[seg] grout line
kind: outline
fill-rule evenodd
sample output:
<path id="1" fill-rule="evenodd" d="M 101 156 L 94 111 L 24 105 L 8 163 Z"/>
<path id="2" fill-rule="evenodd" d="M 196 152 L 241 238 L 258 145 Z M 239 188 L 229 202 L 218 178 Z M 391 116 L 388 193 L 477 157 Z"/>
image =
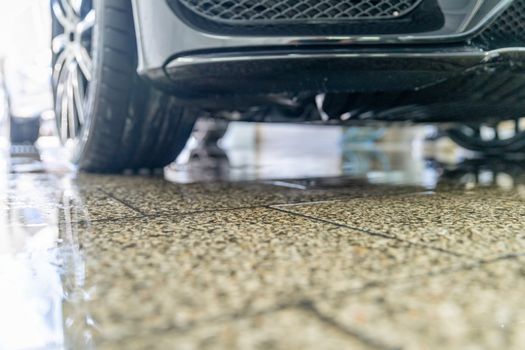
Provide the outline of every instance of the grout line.
<path id="1" fill-rule="evenodd" d="M 186 216 L 204 213 L 219 212 L 233 211 L 240 210 L 252 209 L 263 208 L 267 207 L 264 205 L 256 205 L 252 206 L 245 206 L 226 208 L 219 208 L 207 209 L 192 211 L 183 211 L 161 212 L 149 214 L 145 214 L 146 217 L 163 217 L 177 215 L 182 216 Z"/>
<path id="2" fill-rule="evenodd" d="M 307 312 L 326 325 L 352 338 L 356 339 L 365 344 L 379 350 L 394 350 L 401 349 L 401 347 L 388 345 L 382 342 L 368 336 L 352 328 L 341 324 L 336 320 L 320 311 L 312 302 L 303 302 L 299 307 L 303 310 Z"/>
<path id="3" fill-rule="evenodd" d="M 312 201 L 300 201 L 294 202 L 269 204 L 267 205 L 282 207 L 288 207 L 302 205 L 313 205 L 326 203 L 339 202 L 346 202 L 351 200 L 366 199 L 375 199 L 387 196 L 390 197 L 397 197 L 408 196 L 423 195 L 433 191 L 422 189 L 419 191 L 402 191 L 394 193 L 383 195 L 368 195 L 346 194 L 335 194 L 332 196 L 328 196 L 324 199 Z"/>
<path id="4" fill-rule="evenodd" d="M 364 232 L 370 235 L 376 236 L 388 239 L 397 239 L 391 235 L 383 234 L 384 233 L 367 232 L 363 230 L 354 228 L 347 225 L 320 218 L 304 214 L 291 211 L 272 206 L 270 206 L 267 208 L 277 211 L 291 215 L 301 217 L 320 222 L 327 224 L 334 225 L 343 228 L 347 228 Z"/>
<path id="5" fill-rule="evenodd" d="M 280 303 L 261 310 L 251 311 L 240 310 L 227 314 L 220 315 L 205 319 L 193 321 L 183 326 L 172 325 L 168 327 L 154 332 L 149 335 L 164 333 L 168 331 L 179 333 L 184 333 L 208 325 L 214 325 L 227 323 L 250 319 L 266 315 L 270 315 L 287 310 L 293 310 L 305 312 L 313 317 L 320 322 L 350 338 L 354 339 L 374 348 L 378 350 L 396 350 L 400 348 L 388 346 L 366 336 L 357 331 L 344 326 L 340 324 L 335 320 L 317 310 L 311 300 L 301 300 L 294 302 Z"/>
<path id="6" fill-rule="evenodd" d="M 266 206 L 277 207 L 289 207 L 307 205 L 328 204 L 328 203 L 341 202 L 343 198 L 339 197 L 334 197 L 333 199 L 329 199 L 313 201 L 303 202 L 286 203 L 278 204 L 269 204 Z"/>
<path id="7" fill-rule="evenodd" d="M 136 215 L 138 216 L 120 216 L 104 218 L 96 219 L 82 219 L 70 222 L 73 224 L 84 224 L 88 225 L 92 223 L 102 223 L 119 221 L 132 221 L 137 220 L 144 219 L 144 216 Z M 136 213 L 139 214 L 141 213 Z"/>
<path id="8" fill-rule="evenodd" d="M 480 261 L 482 265 L 490 264 L 499 262 L 500 261 L 510 260 L 514 260 L 520 257 L 524 257 L 525 256 L 525 252 L 520 252 L 522 253 L 512 253 L 506 254 L 489 259 L 483 259 Z"/>
<path id="9" fill-rule="evenodd" d="M 119 198 L 118 198 L 111 193 L 104 190 L 100 188 L 96 189 L 101 192 L 107 196 L 117 201 L 136 212 L 143 216 L 146 216 L 146 214 L 141 210 L 133 206 L 126 201 Z"/>
<path id="10" fill-rule="evenodd" d="M 203 210 L 198 211 L 182 212 L 175 211 L 171 212 L 162 212 L 150 214 L 146 214 L 125 202 L 107 193 L 103 192 L 105 194 L 121 203 L 127 207 L 137 212 L 141 216 L 122 216 L 112 217 L 97 219 L 91 219 L 74 221 L 73 223 L 78 223 L 105 222 L 112 221 L 145 219 L 158 218 L 160 219 L 174 217 L 182 217 L 189 216 L 197 214 L 217 212 L 223 212 L 240 210 L 253 209 L 267 209 L 267 207 L 263 205 L 257 206 L 250 206 L 242 207 L 226 208 Z"/>
<path id="11" fill-rule="evenodd" d="M 160 334 L 169 331 L 184 333 L 208 325 L 214 325 L 238 321 L 276 313 L 286 310 L 292 310 L 298 307 L 297 303 L 281 303 L 259 310 L 249 312 L 251 311 L 240 310 L 199 320 L 194 320 L 183 326 L 171 325 L 166 328 L 159 329 L 148 333 L 150 335 Z"/>
<path id="12" fill-rule="evenodd" d="M 480 260 L 478 258 L 463 254 L 437 247 L 431 246 L 424 244 L 405 240 L 390 234 L 383 233 L 370 231 L 365 229 L 351 226 L 312 216 L 283 209 L 271 206 L 267 208 L 293 215 L 324 223 L 338 226 L 339 227 L 361 232 L 369 235 L 397 241 L 410 244 L 416 246 L 423 247 L 458 257 L 462 257 L 471 259 L 476 260 Z"/>

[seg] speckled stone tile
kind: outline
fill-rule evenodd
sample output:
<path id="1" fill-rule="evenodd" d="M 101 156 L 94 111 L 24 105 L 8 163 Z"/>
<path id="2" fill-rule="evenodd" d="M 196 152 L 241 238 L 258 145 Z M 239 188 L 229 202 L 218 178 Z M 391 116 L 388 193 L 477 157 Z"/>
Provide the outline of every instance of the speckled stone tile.
<path id="1" fill-rule="evenodd" d="M 525 185 L 508 185 L 507 187 L 494 185 L 481 185 L 470 182 L 462 183 L 450 183 L 438 184 L 433 191 L 437 193 L 449 193 L 464 194 L 469 196 L 486 197 L 498 199 L 502 200 L 525 201 Z"/>
<path id="2" fill-rule="evenodd" d="M 76 233 L 75 244 L 81 247 L 79 254 L 82 258 L 83 281 L 79 291 L 67 293 L 74 295 L 89 295 L 86 299 L 66 302 L 65 311 L 66 322 L 77 323 L 89 316 L 96 326 L 93 331 L 94 340 L 117 341 L 131 339 L 138 333 L 160 334 L 175 329 L 191 328 L 202 323 L 260 312 L 281 305 L 294 305 L 308 299 L 328 298 L 332 295 L 355 292 L 375 284 L 383 284 L 453 269 L 474 263 L 473 261 L 423 247 L 370 235 L 271 209 L 259 208 L 204 213 L 162 218 L 147 218 L 129 221 L 101 222 L 69 227 L 62 230 Z"/>
<path id="3" fill-rule="evenodd" d="M 329 300 L 320 301 L 317 307 L 321 312 L 342 325 L 356 330 L 363 334 L 407 350 L 432 349 L 525 349 L 525 333 L 523 329 L 525 322 L 525 260 L 498 261 L 485 265 L 480 268 L 436 276 L 388 286 L 387 288 L 371 288 L 359 294 L 347 295 Z"/>
<path id="4" fill-rule="evenodd" d="M 82 175 L 77 181 L 78 186 L 82 188 L 97 188 L 113 196 L 148 215 L 175 213 L 185 213 L 220 209 L 237 208 L 318 201 L 344 197 L 359 197 L 383 194 L 414 193 L 424 189 L 413 186 L 371 185 L 362 180 L 345 178 L 336 178 L 328 180 L 290 181 L 238 182 L 216 182 L 193 184 L 179 184 L 171 183 L 159 177 L 146 177 L 142 176 L 117 178 L 113 176 Z"/>
<path id="5" fill-rule="evenodd" d="M 357 350 L 376 349 L 350 335 L 346 334 L 335 328 L 325 324 L 314 316 L 303 311 L 293 309 L 274 312 L 227 322 L 219 322 L 197 327 L 188 332 L 176 331 L 153 335 L 149 334 L 141 334 L 132 339 L 116 342 L 108 342 L 100 344 L 99 349 L 218 349 L 228 350 L 235 349 L 273 349 L 277 350 L 302 349 L 306 350 L 311 349 L 353 349 Z"/>
<path id="6" fill-rule="evenodd" d="M 0 209 L 10 213 L 10 225 L 22 225 L 26 226 L 51 224 L 55 222 L 64 220 L 69 222 L 102 220 L 143 216 L 138 211 L 134 210 L 96 188 L 77 188 L 71 184 L 71 179 L 66 176 L 57 176 L 46 174 L 17 174 L 10 176 L 7 182 L 7 189 L 5 199 L 0 201 Z"/>
<path id="7" fill-rule="evenodd" d="M 291 212 L 321 219 L 355 228 L 373 232 L 378 232 L 412 242 L 419 243 L 478 258 L 488 259 L 507 254 L 525 252 L 525 207 L 521 201 L 513 200 L 495 191 L 468 191 L 400 196 L 386 196 L 297 205 L 285 205 L 278 208 Z"/>

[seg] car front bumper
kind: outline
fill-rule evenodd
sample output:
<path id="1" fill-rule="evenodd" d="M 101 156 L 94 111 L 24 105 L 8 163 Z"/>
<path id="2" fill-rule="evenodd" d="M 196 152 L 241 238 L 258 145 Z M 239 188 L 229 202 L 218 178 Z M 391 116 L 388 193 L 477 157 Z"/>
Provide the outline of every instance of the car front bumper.
<path id="1" fill-rule="evenodd" d="M 379 34 L 332 36 L 276 36 L 218 35 L 201 31 L 188 24 L 174 13 L 165 0 L 132 0 L 134 12 L 136 30 L 138 38 L 139 63 L 138 70 L 141 75 L 148 76 L 150 72 L 164 66 L 174 57 L 183 57 L 202 52 L 210 53 L 216 51 L 221 52 L 226 50 L 241 52 L 245 50 L 262 49 L 270 47 L 289 48 L 316 46 L 329 46 L 339 48 L 347 48 L 352 46 L 365 45 L 398 44 L 402 45 L 419 44 L 441 44 L 447 42 L 463 42 L 483 30 L 491 21 L 505 10 L 514 0 L 437 0 L 444 16 L 442 28 L 429 32 L 401 34 Z"/>
<path id="2" fill-rule="evenodd" d="M 248 108 L 273 103 L 275 99 L 333 93 L 367 94 L 367 107 L 357 114 L 363 118 L 404 119 L 436 120 L 473 115 L 516 115 L 525 109 L 525 98 L 521 92 L 525 90 L 525 49 L 518 47 L 489 50 L 470 43 L 467 39 L 486 27 L 494 16 L 503 10 L 509 2 L 501 1 L 491 3 L 497 6 L 473 29 L 444 35 L 424 33 L 412 36 L 323 38 L 216 36 L 196 30 L 177 18 L 163 0 L 134 0 L 139 47 L 139 73 L 143 76 L 178 98 L 181 104 L 219 110 Z M 406 96 L 401 104 L 395 99 L 400 95 Z M 374 101 L 374 94 L 382 95 Z"/>

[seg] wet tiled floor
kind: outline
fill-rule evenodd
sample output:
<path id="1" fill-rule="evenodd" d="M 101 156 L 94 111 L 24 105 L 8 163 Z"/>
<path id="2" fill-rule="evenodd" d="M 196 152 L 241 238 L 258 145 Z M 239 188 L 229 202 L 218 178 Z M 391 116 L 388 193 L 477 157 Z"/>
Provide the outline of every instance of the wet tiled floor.
<path id="1" fill-rule="evenodd" d="M 440 163 L 434 151 L 414 153 L 413 148 L 369 147 L 333 142 L 331 131 L 315 132 L 320 143 L 326 142 L 322 152 L 296 158 L 294 152 L 303 139 L 288 137 L 290 153 L 263 145 L 231 147 L 228 159 L 202 159 L 169 167 L 165 176 L 118 176 L 77 174 L 50 161 L 49 151 L 43 150 L 43 162 L 25 157 L 3 157 L 0 226 L 0 349 L 473 349 L 523 349 L 525 345 L 525 225 L 524 217 L 525 161 L 500 159 L 482 160 L 457 158 L 453 163 Z"/>

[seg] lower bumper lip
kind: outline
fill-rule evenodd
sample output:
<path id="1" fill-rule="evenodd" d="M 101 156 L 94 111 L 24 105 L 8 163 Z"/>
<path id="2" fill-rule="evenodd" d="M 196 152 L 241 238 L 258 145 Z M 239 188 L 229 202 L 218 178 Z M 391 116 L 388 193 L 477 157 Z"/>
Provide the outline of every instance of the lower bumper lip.
<path id="1" fill-rule="evenodd" d="M 410 94 L 409 105 L 385 104 L 389 101 L 379 101 L 373 117 L 427 120 L 427 116 L 435 120 L 484 114 L 496 115 L 500 113 L 512 115 L 525 108 L 516 91 L 511 97 L 512 101 L 498 99 L 498 94 L 507 96 L 499 81 L 512 78 L 512 90 L 525 83 L 525 49 L 520 48 L 485 51 L 470 47 L 457 47 L 452 49 L 429 48 L 416 50 L 381 51 L 377 49 L 372 50 L 326 51 L 315 50 L 258 52 L 191 53 L 174 58 L 167 63 L 161 73 L 167 88 L 183 101 L 205 108 L 235 108 L 239 103 L 249 105 L 255 101 L 253 97 L 274 94 L 303 92 L 312 94 L 333 93 L 372 94 L 379 92 L 383 94 L 401 92 Z M 460 80 L 470 81 L 468 85 L 480 88 L 463 90 Z"/>
<path id="2" fill-rule="evenodd" d="M 169 60 L 164 67 L 164 75 L 166 82 L 183 95 L 187 94 L 207 96 L 218 94 L 261 94 L 287 92 L 310 91 L 318 93 L 336 91 L 366 92 L 371 91 L 415 90 L 450 78 L 478 65 L 487 64 L 494 60 L 507 61 L 513 56 L 525 57 L 525 51 L 496 51 L 488 52 L 468 47 L 458 47 L 450 49 L 434 48 L 411 50 L 394 49 L 390 48 L 369 50 L 363 49 L 332 50 L 326 49 L 297 49 L 293 48 L 261 51 L 211 52 L 195 52 L 177 56 Z"/>
<path id="3" fill-rule="evenodd" d="M 496 56 L 496 52 L 485 52 L 478 49 L 442 50 L 413 50 L 377 49 L 369 51 L 365 50 L 346 49 L 328 50 L 319 49 L 305 50 L 292 49 L 286 50 L 268 51 L 238 52 L 234 53 L 222 52 L 216 52 L 208 54 L 204 53 L 192 53 L 179 55 L 169 61 L 166 65 L 166 69 L 203 64 L 244 62 L 249 61 L 273 61 L 308 60 L 312 61 L 319 60 L 351 60 L 355 62 L 366 60 L 368 64 L 373 64 L 378 61 L 382 61 L 386 60 L 390 61 L 392 66 L 397 65 L 396 60 L 404 59 L 415 60 L 421 60 L 424 66 L 424 60 L 431 59 L 437 62 L 445 62 L 459 66 L 479 62 L 480 58 Z"/>

